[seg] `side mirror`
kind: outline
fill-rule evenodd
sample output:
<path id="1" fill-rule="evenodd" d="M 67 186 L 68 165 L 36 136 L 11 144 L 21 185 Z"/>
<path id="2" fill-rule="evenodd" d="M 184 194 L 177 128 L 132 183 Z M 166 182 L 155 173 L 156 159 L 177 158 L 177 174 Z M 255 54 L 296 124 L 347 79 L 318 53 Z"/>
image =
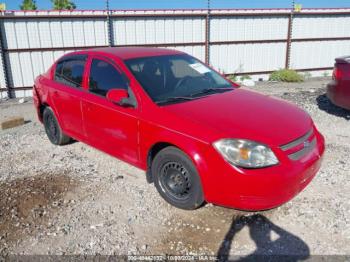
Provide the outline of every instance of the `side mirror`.
<path id="1" fill-rule="evenodd" d="M 128 105 L 128 101 L 127 101 L 129 97 L 127 90 L 123 89 L 112 89 L 108 91 L 106 96 L 109 101 L 113 103 L 121 106 L 125 106 Z"/>

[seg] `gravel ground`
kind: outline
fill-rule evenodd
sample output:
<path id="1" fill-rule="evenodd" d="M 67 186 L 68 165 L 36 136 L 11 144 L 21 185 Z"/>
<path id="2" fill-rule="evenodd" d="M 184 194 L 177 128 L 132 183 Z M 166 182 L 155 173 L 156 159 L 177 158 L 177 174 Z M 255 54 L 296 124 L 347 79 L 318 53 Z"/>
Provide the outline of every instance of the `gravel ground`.
<path id="1" fill-rule="evenodd" d="M 147 184 L 144 173 L 140 170 L 122 162 L 79 142 L 61 147 L 50 145 L 42 126 L 37 120 L 31 100 L 21 105 L 14 101 L 0 101 L 0 119 L 14 115 L 25 116 L 26 125 L 0 132 L 0 254 L 109 254 L 180 254 L 235 255 L 249 258 L 254 254 L 277 255 L 297 255 L 301 260 L 313 255 L 350 255 L 350 202 L 349 198 L 350 184 L 349 180 L 350 170 L 350 112 L 331 105 L 325 96 L 325 85 L 330 79 L 313 79 L 301 84 L 259 83 L 253 90 L 290 101 L 305 109 L 313 118 L 317 126 L 326 138 L 327 148 L 322 168 L 310 185 L 293 200 L 274 210 L 256 213 L 250 213 L 214 206 L 209 204 L 196 211 L 184 211 L 171 207 L 160 198 L 153 185 Z"/>

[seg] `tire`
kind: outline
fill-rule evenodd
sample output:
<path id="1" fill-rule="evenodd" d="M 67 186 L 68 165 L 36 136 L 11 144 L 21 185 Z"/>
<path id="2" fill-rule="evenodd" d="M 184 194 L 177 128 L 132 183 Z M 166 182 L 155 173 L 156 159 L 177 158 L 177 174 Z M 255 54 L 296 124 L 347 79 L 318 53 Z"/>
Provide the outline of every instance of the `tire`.
<path id="1" fill-rule="evenodd" d="M 154 183 L 160 195 L 170 204 L 178 208 L 188 210 L 196 209 L 203 204 L 204 200 L 200 178 L 196 169 L 192 162 L 182 151 L 175 147 L 170 146 L 163 149 L 156 155 L 152 162 L 151 169 Z"/>
<path id="2" fill-rule="evenodd" d="M 71 138 L 65 135 L 62 131 L 61 127 L 60 127 L 56 118 L 51 108 L 47 107 L 44 109 L 43 116 L 43 121 L 46 133 L 51 143 L 55 145 L 63 145 L 68 144 L 71 140 Z"/>

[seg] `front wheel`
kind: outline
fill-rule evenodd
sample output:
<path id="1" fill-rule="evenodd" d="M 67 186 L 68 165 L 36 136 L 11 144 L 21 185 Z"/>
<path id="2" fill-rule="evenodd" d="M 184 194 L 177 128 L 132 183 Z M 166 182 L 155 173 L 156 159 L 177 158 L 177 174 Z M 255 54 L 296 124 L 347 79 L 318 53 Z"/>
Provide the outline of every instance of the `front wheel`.
<path id="1" fill-rule="evenodd" d="M 57 120 L 51 108 L 47 107 L 44 109 L 43 116 L 43 122 L 45 129 L 47 135 L 51 143 L 55 145 L 64 145 L 70 142 L 71 138 L 64 134 L 60 126 L 59 125 Z"/>
<path id="2" fill-rule="evenodd" d="M 151 171 L 152 169 L 153 180 L 157 189 L 160 194 L 167 202 L 176 207 L 183 209 L 190 210 L 198 208 L 203 204 L 204 200 L 200 178 L 196 169 L 192 162 L 182 151 L 175 147 L 167 147 L 157 154 L 152 162 Z"/>

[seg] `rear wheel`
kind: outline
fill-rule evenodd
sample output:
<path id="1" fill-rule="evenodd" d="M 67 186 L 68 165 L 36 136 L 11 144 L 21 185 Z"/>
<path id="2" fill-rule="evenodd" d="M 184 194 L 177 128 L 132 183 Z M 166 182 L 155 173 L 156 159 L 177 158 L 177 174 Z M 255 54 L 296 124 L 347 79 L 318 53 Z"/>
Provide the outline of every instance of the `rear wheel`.
<path id="1" fill-rule="evenodd" d="M 61 127 L 60 127 L 56 118 L 51 108 L 47 107 L 44 109 L 43 116 L 43 121 L 46 133 L 51 143 L 57 145 L 64 145 L 70 142 L 71 138 L 65 135 L 62 131 Z"/>
<path id="2" fill-rule="evenodd" d="M 175 147 L 167 147 L 157 154 L 152 162 L 151 171 L 152 169 L 153 180 L 157 189 L 160 194 L 167 202 L 176 207 L 189 210 L 198 208 L 203 204 L 204 200 L 201 183 L 197 170 L 190 159 L 181 151 Z"/>

